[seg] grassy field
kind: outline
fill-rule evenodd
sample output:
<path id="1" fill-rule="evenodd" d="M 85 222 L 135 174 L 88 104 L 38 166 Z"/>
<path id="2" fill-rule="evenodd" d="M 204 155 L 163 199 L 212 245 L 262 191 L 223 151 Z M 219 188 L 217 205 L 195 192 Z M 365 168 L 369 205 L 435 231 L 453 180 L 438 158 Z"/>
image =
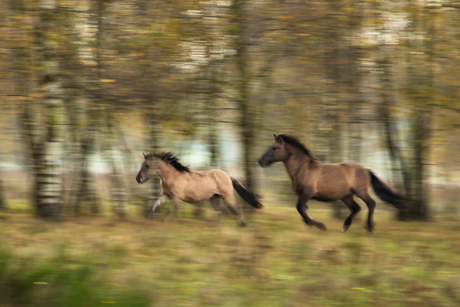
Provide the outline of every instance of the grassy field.
<path id="1" fill-rule="evenodd" d="M 247 217 L 248 227 L 240 229 L 232 216 L 224 217 L 217 228 L 212 226 L 212 211 L 208 211 L 206 219 L 193 218 L 191 206 L 183 205 L 177 218 L 144 220 L 132 211 L 128 219 L 121 221 L 111 215 L 68 219 L 58 223 L 40 221 L 18 209 L 0 213 L 0 306 L 266 306 L 460 306 L 460 224 L 458 220 L 423 222 L 398 222 L 393 220 L 393 212 L 380 209 L 375 213 L 376 229 L 374 234 L 367 234 L 363 227 L 366 208 L 361 212 L 360 217 L 344 235 L 340 232 L 342 221 L 332 219 L 328 208 L 315 203 L 311 211 L 312 216 L 326 224 L 329 229 L 326 233 L 304 226 L 294 207 L 283 207 L 268 203 L 265 209 Z"/>

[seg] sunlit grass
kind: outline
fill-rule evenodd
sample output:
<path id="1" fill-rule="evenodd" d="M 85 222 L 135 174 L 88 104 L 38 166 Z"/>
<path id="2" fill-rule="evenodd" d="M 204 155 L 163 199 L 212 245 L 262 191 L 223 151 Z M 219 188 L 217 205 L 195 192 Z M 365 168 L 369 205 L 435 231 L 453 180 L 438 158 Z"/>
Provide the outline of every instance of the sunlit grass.
<path id="1" fill-rule="evenodd" d="M 393 220 L 393 211 L 377 210 L 375 215 L 376 229 L 374 235 L 364 231 L 365 209 L 346 234 L 340 232 L 343 221 L 332 219 L 327 206 L 312 203 L 311 215 L 329 226 L 326 233 L 304 226 L 295 208 L 268 203 L 265 209 L 248 216 L 248 227 L 240 228 L 232 216 L 224 217 L 217 228 L 212 222 L 213 212 L 209 210 L 205 219 L 194 219 L 191 206 L 182 205 L 176 218 L 144 220 L 134 211 L 126 221 L 111 215 L 66 219 L 62 222 L 43 222 L 21 212 L 0 213 L 0 295 L 5 298 L 0 306 L 338 306 L 452 306 L 460 304 L 460 244 L 458 240 L 458 220 L 404 223 Z"/>

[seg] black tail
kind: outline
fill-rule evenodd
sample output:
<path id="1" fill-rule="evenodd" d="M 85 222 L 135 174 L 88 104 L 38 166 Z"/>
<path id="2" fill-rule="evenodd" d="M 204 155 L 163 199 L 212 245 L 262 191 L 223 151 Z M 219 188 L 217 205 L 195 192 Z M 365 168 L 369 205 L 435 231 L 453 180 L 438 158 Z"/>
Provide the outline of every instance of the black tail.
<path id="1" fill-rule="evenodd" d="M 237 180 L 231 177 L 234 189 L 235 189 L 242 199 L 252 206 L 258 209 L 262 209 L 263 205 L 259 202 L 257 196 L 253 193 L 244 188 Z"/>
<path id="2" fill-rule="evenodd" d="M 393 204 L 396 208 L 400 209 L 403 207 L 405 199 L 404 197 L 400 195 L 395 193 L 383 182 L 375 175 L 372 171 L 368 170 L 371 177 L 371 183 L 374 190 L 374 191 L 379 198 L 388 203 Z"/>

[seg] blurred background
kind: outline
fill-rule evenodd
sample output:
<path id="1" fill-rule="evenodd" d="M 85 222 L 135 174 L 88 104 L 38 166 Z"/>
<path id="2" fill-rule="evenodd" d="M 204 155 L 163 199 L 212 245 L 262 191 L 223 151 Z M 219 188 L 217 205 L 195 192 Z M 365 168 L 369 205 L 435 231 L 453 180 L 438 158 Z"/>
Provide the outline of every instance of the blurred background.
<path id="1" fill-rule="evenodd" d="M 1 205 L 7 209 L 9 200 L 27 200 L 36 216 L 45 217 L 98 213 L 102 201 L 109 201 L 120 216 L 125 216 L 129 204 L 146 205 L 158 192 L 158 179 L 148 189 L 136 186 L 133 178 L 142 161 L 142 152 L 171 151 L 195 169 L 221 168 L 242 179 L 247 187 L 261 194 L 273 185 L 278 186 L 277 194 L 291 193 L 289 187 L 282 167 L 261 171 L 255 161 L 273 140 L 272 135 L 282 132 L 297 136 L 323 162 L 355 161 L 373 169 L 393 187 L 411 199 L 410 210 L 404 218 L 427 219 L 431 195 L 439 194 L 436 200 L 448 206 L 457 199 L 459 171 L 458 143 L 460 103 L 460 10 L 458 5 L 445 1 L 315 1 L 188 1 L 45 0 L 41 1 L 5 0 L 0 3 L 1 124 L 0 129 Z"/>
<path id="2" fill-rule="evenodd" d="M 460 302 L 458 223 L 460 164 L 460 3 L 455 1 L 419 1 L 179 0 L 1 0 L 0 5 L 0 215 L 2 234 L 0 244 L 0 287 L 6 306 L 94 306 L 103 302 L 129 306 L 182 306 L 261 306 L 301 306 L 310 298 L 316 307 L 346 302 L 350 306 L 391 306 L 453 306 Z M 294 207 L 296 200 L 282 163 L 263 170 L 255 162 L 273 141 L 273 135 L 283 132 L 297 137 L 323 162 L 355 161 L 371 169 L 388 184 L 409 199 L 406 210 L 376 224 L 382 235 L 367 238 L 360 224 L 356 232 L 340 238 L 306 231 Z M 145 153 L 171 151 L 194 170 L 219 168 L 242 181 L 246 187 L 262 195 L 266 210 L 249 218 L 249 228 L 245 232 L 228 227 L 220 231 L 204 230 L 194 218 L 175 224 L 156 224 L 140 219 L 159 192 L 159 179 L 140 186 L 134 181 Z M 314 214 L 338 228 L 348 213 L 344 204 L 331 204 Z M 57 225 L 43 220 L 62 220 Z M 438 218 L 446 223 L 429 224 Z M 386 216 L 377 211 L 376 220 Z M 103 284 L 109 292 L 97 290 Z M 222 301 L 226 296 L 234 305 Z M 134 291 L 119 297 L 127 289 Z"/>

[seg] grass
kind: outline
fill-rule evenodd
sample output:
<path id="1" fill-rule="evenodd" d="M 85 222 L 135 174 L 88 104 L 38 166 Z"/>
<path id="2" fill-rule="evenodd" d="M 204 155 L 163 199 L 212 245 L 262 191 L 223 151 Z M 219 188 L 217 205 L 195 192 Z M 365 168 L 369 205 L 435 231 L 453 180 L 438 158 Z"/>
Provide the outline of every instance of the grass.
<path id="1" fill-rule="evenodd" d="M 377 210 L 375 214 L 376 229 L 373 235 L 364 232 L 365 209 L 346 234 L 340 232 L 342 221 L 330 219 L 330 211 L 319 205 L 312 205 L 311 215 L 326 224 L 329 229 L 326 233 L 308 228 L 303 224 L 294 207 L 282 207 L 268 203 L 265 209 L 247 217 L 248 227 L 240 228 L 231 216 L 222 219 L 218 228 L 212 227 L 210 210 L 206 221 L 193 218 L 190 206 L 182 205 L 178 218 L 165 220 L 144 220 L 133 213 L 124 221 L 111 216 L 72 218 L 59 223 L 43 222 L 18 209 L 0 215 L 0 306 L 252 306 L 449 306 L 460 305 L 460 248 L 458 220 L 423 222 L 398 222 L 393 220 L 391 211 Z"/>

